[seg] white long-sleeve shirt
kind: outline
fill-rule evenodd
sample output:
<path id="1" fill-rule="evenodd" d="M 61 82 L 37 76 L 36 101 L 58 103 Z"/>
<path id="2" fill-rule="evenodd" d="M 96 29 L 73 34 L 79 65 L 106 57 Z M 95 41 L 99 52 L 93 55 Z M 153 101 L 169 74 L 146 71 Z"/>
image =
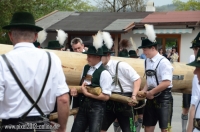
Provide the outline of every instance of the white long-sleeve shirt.
<path id="1" fill-rule="evenodd" d="M 25 88 L 31 97 L 35 100 L 37 99 L 41 90 L 47 72 L 48 66 L 48 57 L 46 52 L 40 49 L 34 47 L 33 43 L 29 43 L 23 42 L 25 43 L 19 43 L 15 45 L 13 50 L 7 53 L 6 56 L 22 84 Z M 18 118 L 22 116 L 32 105 L 20 88 L 14 78 L 11 74 L 7 66 L 2 57 L 0 57 L 0 119 Z M 54 53 L 50 53 L 52 62 L 51 67 L 50 73 L 43 93 L 38 105 L 44 114 L 49 114 L 54 109 L 56 98 L 57 97 L 70 91 L 69 89 L 65 81 L 66 81 L 61 65 L 61 61 Z M 35 108 L 27 116 L 35 116 L 40 115 Z"/>

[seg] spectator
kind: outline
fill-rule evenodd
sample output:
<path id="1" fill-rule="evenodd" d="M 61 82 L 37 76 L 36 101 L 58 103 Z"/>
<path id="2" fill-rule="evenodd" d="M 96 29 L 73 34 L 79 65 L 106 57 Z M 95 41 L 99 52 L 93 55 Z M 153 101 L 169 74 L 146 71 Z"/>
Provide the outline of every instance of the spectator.
<path id="1" fill-rule="evenodd" d="M 167 59 L 167 55 L 164 53 L 162 48 L 159 49 L 159 54 L 166 57 Z"/>
<path id="2" fill-rule="evenodd" d="M 71 41 L 71 45 L 74 52 L 84 52 L 88 49 L 86 49 L 84 47 L 83 41 L 79 38 L 75 37 L 77 38 L 72 39 Z"/>

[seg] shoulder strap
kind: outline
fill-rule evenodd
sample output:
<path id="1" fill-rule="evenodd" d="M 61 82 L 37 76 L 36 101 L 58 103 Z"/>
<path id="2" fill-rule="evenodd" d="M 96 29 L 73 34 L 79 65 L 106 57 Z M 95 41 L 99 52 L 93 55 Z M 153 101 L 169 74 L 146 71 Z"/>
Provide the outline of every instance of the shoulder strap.
<path id="1" fill-rule="evenodd" d="M 51 62 L 51 58 L 49 52 L 47 52 L 48 57 L 49 61 L 47 72 L 42 88 L 38 97 L 36 101 L 34 101 L 30 95 L 28 93 L 22 84 L 12 68 L 6 56 L 5 55 L 5 54 L 2 55 L 3 59 L 7 65 L 9 69 L 15 80 L 23 92 L 29 100 L 33 105 L 22 117 L 21 119 L 24 120 L 30 111 L 35 107 L 37 109 L 41 116 L 45 117 L 45 115 L 42 111 L 37 104 L 39 101 L 41 97 L 43 92 L 46 85 L 47 80 L 50 72 Z"/>
<path id="2" fill-rule="evenodd" d="M 146 71 L 146 63 L 147 59 L 145 59 L 145 71 Z M 143 79 L 145 77 L 146 73 L 146 72 L 144 72 Z M 147 80 L 147 75 L 146 78 Z"/>
<path id="3" fill-rule="evenodd" d="M 116 72 L 115 76 L 116 80 L 115 78 L 115 87 L 118 83 L 120 88 L 120 89 L 123 94 L 123 90 L 120 82 L 118 78 L 118 66 L 121 61 L 119 61 L 116 66 L 116 70 L 115 74 Z"/>
<path id="4" fill-rule="evenodd" d="M 165 57 L 161 58 L 156 67 L 154 71 L 155 71 L 155 77 L 157 85 L 159 85 L 157 74 L 157 70 L 158 66 L 159 65 L 161 61 L 161 60 Z"/>

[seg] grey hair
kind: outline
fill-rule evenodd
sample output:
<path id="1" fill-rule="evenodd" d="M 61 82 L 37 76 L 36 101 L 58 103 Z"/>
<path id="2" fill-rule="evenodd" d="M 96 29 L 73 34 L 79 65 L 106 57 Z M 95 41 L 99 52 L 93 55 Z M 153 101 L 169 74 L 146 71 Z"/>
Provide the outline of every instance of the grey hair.
<path id="1" fill-rule="evenodd" d="M 83 43 L 83 41 L 79 38 L 77 37 L 71 40 L 71 46 L 80 42 L 82 45 Z"/>
<path id="2" fill-rule="evenodd" d="M 34 42 L 34 39 L 36 31 L 34 29 L 30 29 L 26 28 L 28 29 L 22 28 L 12 28 L 10 32 L 11 32 L 13 38 L 16 42 L 25 41 L 30 42 Z"/>

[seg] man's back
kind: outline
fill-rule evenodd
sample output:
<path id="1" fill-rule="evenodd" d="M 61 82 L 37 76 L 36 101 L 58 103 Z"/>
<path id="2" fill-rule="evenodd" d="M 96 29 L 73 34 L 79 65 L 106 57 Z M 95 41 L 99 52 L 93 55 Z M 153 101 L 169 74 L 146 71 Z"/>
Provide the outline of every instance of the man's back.
<path id="1" fill-rule="evenodd" d="M 7 53 L 6 55 L 11 65 L 18 77 L 21 82 L 30 95 L 36 101 L 38 97 L 45 79 L 48 67 L 48 62 L 49 62 L 47 54 L 45 51 L 35 48 L 32 43 L 18 43 L 11 52 Z M 0 84 L 4 84 L 0 86 L 0 118 L 4 119 L 9 118 L 17 118 L 22 116 L 32 105 L 28 99 L 19 87 L 11 74 L 2 58 L 0 58 Z M 58 57 L 54 54 L 50 52 L 52 62 L 51 64 L 51 68 L 47 83 L 41 98 L 37 105 L 42 109 L 45 114 L 49 114 L 54 108 L 56 97 L 60 95 L 62 90 L 63 94 L 64 92 L 68 92 L 67 86 L 65 82 L 64 74 L 61 67 L 61 63 Z M 38 111 L 34 108 L 29 114 L 28 116 L 39 115 Z"/>

